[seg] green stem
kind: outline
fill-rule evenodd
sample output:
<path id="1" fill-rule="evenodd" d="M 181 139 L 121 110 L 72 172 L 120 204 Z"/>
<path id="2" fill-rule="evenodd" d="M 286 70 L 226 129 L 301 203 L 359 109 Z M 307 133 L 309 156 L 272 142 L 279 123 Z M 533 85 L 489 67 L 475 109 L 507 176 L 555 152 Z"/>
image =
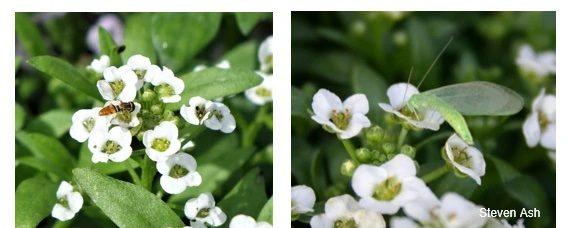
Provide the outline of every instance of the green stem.
<path id="1" fill-rule="evenodd" d="M 161 188 L 156 194 L 156 196 L 160 199 L 163 197 L 164 193 L 164 192 Z"/>
<path id="2" fill-rule="evenodd" d="M 355 149 L 355 148 L 351 142 L 347 139 L 341 139 L 338 134 L 337 136 L 340 141 L 341 141 L 347 152 L 353 161 L 356 166 L 359 165 L 359 162 L 356 156 Z"/>
<path id="3" fill-rule="evenodd" d="M 422 147 L 426 145 L 431 142 L 446 138 L 451 137 L 449 136 L 453 133 L 451 132 L 442 132 L 435 134 L 427 138 L 426 138 L 417 144 L 416 143 L 415 150 L 417 151 Z"/>
<path id="4" fill-rule="evenodd" d="M 130 175 L 133 181 L 136 185 L 141 185 L 141 183 L 140 179 L 138 175 L 135 171 L 133 167 L 130 163 L 130 162 L 134 160 L 131 159 L 129 159 L 123 163 L 125 164 L 125 165 L 128 170 L 128 172 Z"/>
<path id="5" fill-rule="evenodd" d="M 242 138 L 242 142 L 243 146 L 252 146 L 254 142 L 254 140 L 258 132 L 261 128 L 263 123 L 264 116 L 266 115 L 268 109 L 268 105 L 264 105 L 262 106 L 261 106 L 255 117 L 255 118 L 245 130 L 244 130 Z"/>
<path id="6" fill-rule="evenodd" d="M 148 190 L 151 190 L 154 177 L 156 173 L 157 172 L 153 161 L 146 155 L 145 154 L 143 161 L 142 161 L 140 166 L 142 170 L 142 180 L 141 182 L 142 186 Z"/>
<path id="7" fill-rule="evenodd" d="M 398 140 L 397 146 L 397 150 L 400 149 L 405 140 L 408 133 L 408 129 L 404 127 L 402 127 L 402 128 L 399 135 Z"/>
<path id="8" fill-rule="evenodd" d="M 450 170 L 450 167 L 446 165 L 443 166 L 434 170 L 420 178 L 426 183 L 429 183 L 439 178 L 445 174 Z"/>

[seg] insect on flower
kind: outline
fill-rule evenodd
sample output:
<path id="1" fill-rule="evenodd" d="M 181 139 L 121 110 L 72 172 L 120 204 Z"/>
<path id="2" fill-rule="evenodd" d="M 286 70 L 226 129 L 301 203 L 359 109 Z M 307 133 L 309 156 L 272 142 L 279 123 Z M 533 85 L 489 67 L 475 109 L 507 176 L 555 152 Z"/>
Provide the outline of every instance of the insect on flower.
<path id="1" fill-rule="evenodd" d="M 136 109 L 135 108 L 134 102 L 121 102 L 117 105 L 113 104 L 110 104 L 104 107 L 99 111 L 99 115 L 101 116 L 105 116 L 114 114 L 120 112 L 124 112 L 124 111 L 128 112 L 132 112 Z"/>

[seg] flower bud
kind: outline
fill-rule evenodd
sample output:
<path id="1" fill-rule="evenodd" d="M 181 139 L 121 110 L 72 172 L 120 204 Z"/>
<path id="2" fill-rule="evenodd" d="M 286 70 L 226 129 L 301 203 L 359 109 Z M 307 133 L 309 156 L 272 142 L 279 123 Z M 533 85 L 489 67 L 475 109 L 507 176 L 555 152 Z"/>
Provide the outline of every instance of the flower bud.
<path id="1" fill-rule="evenodd" d="M 382 148 L 385 153 L 391 155 L 389 154 L 394 154 L 396 148 L 394 144 L 392 143 L 387 142 L 382 145 Z"/>
<path id="2" fill-rule="evenodd" d="M 366 148 L 361 148 L 357 149 L 355 154 L 356 154 L 357 159 L 362 162 L 367 162 L 371 158 L 371 154 L 372 155 L 370 150 Z"/>
<path id="3" fill-rule="evenodd" d="M 146 88 L 142 94 L 142 101 L 147 102 L 152 102 L 155 98 L 156 100 L 156 93 L 154 91 L 147 89 Z"/>
<path id="4" fill-rule="evenodd" d="M 400 148 L 401 155 L 402 154 L 409 156 L 410 158 L 414 158 L 416 153 L 415 148 L 409 145 L 406 144 L 404 145 Z"/>
<path id="5" fill-rule="evenodd" d="M 158 115 L 162 114 L 163 110 L 162 106 L 160 105 L 152 105 L 150 109 L 151 113 L 155 115 Z"/>
<path id="6" fill-rule="evenodd" d="M 375 125 L 376 126 L 373 126 L 367 130 L 365 135 L 368 142 L 372 144 L 378 143 L 382 141 L 385 135 L 385 130 L 383 129 L 379 126 Z"/>
<path id="7" fill-rule="evenodd" d="M 356 167 L 355 163 L 351 160 L 346 160 L 346 161 L 342 163 L 340 171 L 342 175 L 350 177 L 352 176 L 356 168 Z"/>

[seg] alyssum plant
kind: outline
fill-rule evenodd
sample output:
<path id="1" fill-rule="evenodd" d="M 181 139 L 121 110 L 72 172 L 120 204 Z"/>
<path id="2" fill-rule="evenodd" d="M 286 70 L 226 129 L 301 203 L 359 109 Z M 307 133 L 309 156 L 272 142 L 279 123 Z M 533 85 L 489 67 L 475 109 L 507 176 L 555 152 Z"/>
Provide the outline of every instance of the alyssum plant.
<path id="1" fill-rule="evenodd" d="M 343 101 L 332 92 L 326 89 L 319 89 L 313 97 L 311 105 L 311 119 L 322 125 L 325 130 L 336 135 L 338 140 L 342 143 L 350 158 L 339 167 L 342 174 L 351 178 L 351 187 L 356 195 L 357 199 L 349 194 L 340 195 L 328 199 L 321 214 L 314 214 L 315 194 L 309 186 L 301 185 L 292 187 L 292 220 L 309 221 L 311 227 L 374 228 L 387 226 L 383 215 L 391 215 L 390 227 L 512 227 L 504 220 L 480 217 L 479 212 L 482 207 L 453 192 L 447 192 L 439 198 L 432 191 L 427 184 L 451 171 L 458 177 L 473 179 L 480 186 L 486 171 L 486 165 L 483 153 L 475 147 L 476 137 L 470 131 L 464 115 L 475 116 L 505 116 L 515 114 L 523 108 L 524 99 L 514 91 L 498 84 L 482 81 L 474 81 L 445 86 L 423 92 L 409 83 L 399 83 L 391 85 L 386 92 L 390 103 L 377 103 L 375 107 L 386 111 L 388 127 L 373 123 L 366 117 L 370 107 L 365 94 L 355 94 Z M 417 177 L 417 171 L 420 166 L 414 159 L 419 146 L 406 144 L 408 132 L 425 129 L 437 131 L 444 122 L 448 122 L 455 132 L 448 137 L 444 145 L 440 145 L 441 156 L 446 163 L 421 177 Z M 349 139 L 362 134 L 362 146 L 357 149 Z M 393 216 L 402 209 L 406 217 Z M 522 218 L 515 226 L 524 227 Z M 387 129 L 400 129 L 397 133 Z"/>
<path id="2" fill-rule="evenodd" d="M 165 194 L 178 194 L 211 180 L 203 179 L 197 170 L 198 162 L 188 151 L 193 145 L 192 140 L 207 128 L 229 134 L 236 129 L 236 121 L 229 108 L 218 99 L 214 99 L 246 91 L 246 96 L 255 104 L 262 105 L 271 101 L 272 59 L 271 36 L 260 45 L 259 56 L 262 68 L 258 72 L 222 69 L 221 67 L 197 68 L 187 77 L 180 78 L 165 66 L 157 66 L 143 55 L 132 55 L 123 65 L 119 54 L 119 48 L 114 48 L 111 53 L 94 60 L 89 67 L 89 72 L 99 77 L 96 85 L 75 75 L 75 83 L 85 83 L 77 86 L 85 89 L 84 93 L 105 102 L 95 107 L 76 111 L 72 117 L 72 125 L 69 131 L 70 136 L 78 142 L 87 144 L 92 163 L 118 163 L 124 166 L 135 185 L 126 183 L 100 173 L 90 168 L 78 168 L 73 170 L 73 178 L 68 181 L 62 181 L 55 196 L 57 200 L 52 210 L 52 216 L 62 221 L 71 220 L 86 202 L 100 208 L 118 225 L 127 227 L 136 224 L 142 227 L 151 224 L 168 227 L 181 227 L 185 225 L 161 198 Z M 211 192 L 203 192 L 195 198 L 186 201 L 183 211 L 193 227 L 214 227 L 224 225 L 228 216 L 217 206 Z M 78 71 L 66 62 L 50 56 L 41 56 L 30 59 L 29 63 L 46 74 L 61 78 Z M 230 223 L 230 227 L 240 227 L 253 224 L 262 227 L 271 227 L 270 223 L 260 222 L 246 215 L 235 215 Z M 116 210 L 145 210 L 143 224 L 127 218 Z M 153 193 L 153 179 L 159 175 L 159 189 Z M 93 88 L 97 89 L 100 97 L 93 96 Z M 101 38 L 106 33 L 100 28 Z M 84 201 L 83 195 L 87 195 L 89 199 Z M 139 166 L 141 173 L 135 171 Z M 104 45 L 103 37 L 100 44 Z"/>

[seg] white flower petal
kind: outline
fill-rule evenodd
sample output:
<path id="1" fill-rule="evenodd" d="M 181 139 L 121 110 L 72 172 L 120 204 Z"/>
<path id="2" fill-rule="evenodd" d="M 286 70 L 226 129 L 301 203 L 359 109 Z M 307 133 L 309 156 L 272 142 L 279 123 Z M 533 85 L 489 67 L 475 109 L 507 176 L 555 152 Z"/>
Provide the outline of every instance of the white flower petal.
<path id="1" fill-rule="evenodd" d="M 542 133 L 540 141 L 540 144 L 544 147 L 548 149 L 556 150 L 556 123 L 554 123 L 546 126 L 546 127 Z"/>
<path id="2" fill-rule="evenodd" d="M 538 143 L 540 140 L 541 135 L 541 131 L 538 120 L 538 115 L 535 111 L 529 115 L 529 116 L 525 121 L 523 124 L 523 133 L 528 146 L 531 147 L 535 147 Z"/>
<path id="3" fill-rule="evenodd" d="M 244 215 L 238 215 L 234 217 L 231 220 L 229 227 L 232 228 L 256 228 L 257 223 L 256 222 L 252 217 Z"/>
<path id="4" fill-rule="evenodd" d="M 399 110 L 403 108 L 406 104 L 412 95 L 417 94 L 419 93 L 418 89 L 412 85 L 407 83 L 398 83 L 390 86 L 387 90 L 387 95 L 389 99 L 390 104 L 395 110 Z"/>
<path id="5" fill-rule="evenodd" d="M 67 199 L 69 207 L 69 209 L 75 213 L 76 213 L 82 208 L 83 202 L 83 198 L 80 193 L 76 192 L 72 192 L 67 195 Z"/>
<path id="6" fill-rule="evenodd" d="M 164 190 L 166 192 L 170 194 L 178 194 L 182 192 L 186 189 L 187 186 L 183 179 L 179 178 L 173 178 L 167 175 L 162 175 L 160 179 L 160 184 Z"/>
<path id="7" fill-rule="evenodd" d="M 343 110 L 343 105 L 339 97 L 338 97 L 333 93 L 325 89 L 321 89 L 314 95 L 313 100 L 311 105 L 315 115 L 323 119 L 330 119 L 332 110 Z"/>
<path id="8" fill-rule="evenodd" d="M 382 182 L 388 178 L 388 174 L 385 169 L 375 166 L 363 164 L 358 166 L 353 175 L 352 180 L 352 187 L 355 193 L 359 196 L 372 196 L 377 185 Z"/>
<path id="9" fill-rule="evenodd" d="M 346 111 L 348 108 L 351 113 L 360 113 L 364 115 L 368 113 L 369 109 L 369 106 L 367 98 L 364 94 L 355 94 L 346 99 L 343 103 L 343 107 Z"/>
<path id="10" fill-rule="evenodd" d="M 60 204 L 55 204 L 55 205 L 52 210 L 52 217 L 53 217 L 61 221 L 65 221 L 69 220 L 75 216 L 75 213 L 68 209 L 64 207 Z"/>
<path id="11" fill-rule="evenodd" d="M 70 193 L 73 191 L 73 186 L 66 181 L 62 181 L 56 193 L 57 198 L 61 198 Z"/>
<path id="12" fill-rule="evenodd" d="M 351 196 L 347 194 L 344 194 L 344 195 L 333 197 L 329 199 L 328 200 L 325 205 L 325 214 L 330 218 L 334 219 L 341 218 L 346 214 L 350 213 L 357 210 L 361 208 L 355 199 Z"/>
<path id="13" fill-rule="evenodd" d="M 291 191 L 292 209 L 292 214 L 297 213 L 301 214 L 302 213 L 312 212 L 316 199 L 315 193 L 314 193 L 313 189 L 305 185 L 300 185 L 292 187 Z"/>
<path id="14" fill-rule="evenodd" d="M 404 217 L 392 217 L 390 221 L 390 227 L 393 228 L 419 228 L 421 227 L 412 220 L 408 218 Z"/>
<path id="15" fill-rule="evenodd" d="M 325 214 L 320 214 L 322 215 L 313 216 L 310 221 L 310 226 L 313 228 L 333 228 L 334 222 L 336 221 L 333 221 L 325 216 Z"/>

